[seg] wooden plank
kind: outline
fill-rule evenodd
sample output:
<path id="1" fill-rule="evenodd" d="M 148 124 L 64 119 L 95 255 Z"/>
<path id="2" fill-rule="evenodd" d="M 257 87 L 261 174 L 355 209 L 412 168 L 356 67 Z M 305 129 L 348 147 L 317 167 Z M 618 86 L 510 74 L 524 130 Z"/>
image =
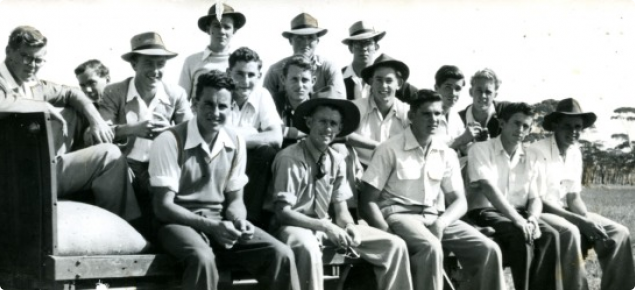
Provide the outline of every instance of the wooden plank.
<path id="1" fill-rule="evenodd" d="M 139 277 L 152 276 L 175 276 L 175 263 L 172 258 L 167 255 L 161 254 L 156 255 L 123 255 L 101 256 L 49 256 L 47 263 L 50 271 L 47 271 L 47 279 L 58 281 L 67 280 L 102 279 L 109 278 Z"/>

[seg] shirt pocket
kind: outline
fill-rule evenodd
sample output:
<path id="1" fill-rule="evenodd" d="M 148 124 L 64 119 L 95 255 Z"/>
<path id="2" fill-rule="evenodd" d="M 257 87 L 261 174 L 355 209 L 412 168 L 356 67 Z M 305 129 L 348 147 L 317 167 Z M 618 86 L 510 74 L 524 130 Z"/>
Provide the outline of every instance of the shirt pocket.
<path id="1" fill-rule="evenodd" d="M 416 160 L 408 159 L 404 160 L 398 160 L 397 163 L 396 173 L 399 180 L 415 180 L 421 178 L 421 170 L 420 166 Z"/>

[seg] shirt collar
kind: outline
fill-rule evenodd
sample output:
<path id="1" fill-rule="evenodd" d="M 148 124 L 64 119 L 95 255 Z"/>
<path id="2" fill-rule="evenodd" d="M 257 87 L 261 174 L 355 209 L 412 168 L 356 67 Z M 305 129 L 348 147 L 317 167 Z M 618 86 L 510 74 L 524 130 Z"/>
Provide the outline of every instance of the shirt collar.
<path id="1" fill-rule="evenodd" d="M 560 153 L 559 148 L 556 141 L 555 134 L 554 134 L 550 137 L 550 141 L 551 153 L 552 158 L 558 158 L 560 157 Z M 568 147 L 565 153 L 565 159 L 570 156 L 570 153 L 574 151 L 577 146 L 578 145 L 574 144 Z"/>
<path id="2" fill-rule="evenodd" d="M 304 138 L 306 139 L 303 141 L 307 150 L 311 156 L 314 160 L 316 162 L 318 161 L 323 152 L 320 152 L 308 138 Z M 328 153 L 329 150 L 328 147 L 324 153 Z"/>
<path id="3" fill-rule="evenodd" d="M 507 153 L 502 144 L 502 140 L 500 135 L 492 139 L 494 143 L 494 149 L 496 154 L 507 155 Z M 525 155 L 524 147 L 522 143 L 520 144 L 519 144 L 513 157 L 514 158 L 516 158 L 516 155 L 520 157 Z"/>
<path id="4" fill-rule="evenodd" d="M 226 47 L 225 51 L 221 52 L 215 52 L 210 49 L 209 46 L 206 46 L 203 52 L 201 61 L 202 60 L 204 60 L 211 56 L 228 56 L 229 54 L 229 47 L 230 46 Z"/>
<path id="5" fill-rule="evenodd" d="M 222 148 L 236 149 L 233 141 L 223 127 L 220 129 L 210 152 L 209 147 L 207 143 L 203 138 L 200 133 L 198 126 L 197 118 L 196 116 L 189 121 L 188 122 L 188 127 L 187 134 L 184 146 L 184 149 L 191 149 L 196 147 L 200 145 L 201 148 L 212 157 L 219 153 Z"/>
<path id="6" fill-rule="evenodd" d="M 140 95 L 137 90 L 134 82 L 135 78 L 133 77 L 130 81 L 127 93 L 126 101 L 127 103 L 131 101 L 136 97 L 140 97 Z M 169 100 L 163 86 L 161 86 L 157 91 L 155 95 L 157 99 L 165 104 L 169 104 Z M 147 103 L 148 107 L 151 105 Z"/>
<path id="7" fill-rule="evenodd" d="M 5 80 L 8 87 L 7 89 L 14 91 L 17 89 L 21 89 L 21 86 L 17 84 L 17 83 L 10 72 L 4 61 L 0 65 L 0 76 Z M 27 86 L 31 84 L 34 81 L 29 81 L 31 82 L 23 82 L 28 85 Z"/>
<path id="8" fill-rule="evenodd" d="M 409 126 L 404 132 L 404 136 L 405 140 L 404 145 L 404 150 L 408 151 L 409 150 L 418 149 L 416 148 L 421 148 L 423 149 L 416 139 L 412 131 L 412 128 Z M 436 142 L 436 138 L 432 138 L 429 149 L 430 152 L 435 151 L 439 151 L 442 149 L 441 145 L 442 144 L 437 141 Z"/>
<path id="9" fill-rule="evenodd" d="M 359 78 L 359 76 L 357 76 L 352 66 L 352 64 L 349 64 L 345 69 L 343 73 L 343 78 L 353 77 L 354 78 Z"/>
<path id="10" fill-rule="evenodd" d="M 474 105 L 470 105 L 466 110 L 466 123 L 476 122 L 475 121 L 474 116 L 472 112 L 473 106 Z M 487 125 L 491 119 L 496 113 L 495 106 L 495 104 L 492 104 L 488 110 L 488 116 L 486 124 L 487 127 Z"/>

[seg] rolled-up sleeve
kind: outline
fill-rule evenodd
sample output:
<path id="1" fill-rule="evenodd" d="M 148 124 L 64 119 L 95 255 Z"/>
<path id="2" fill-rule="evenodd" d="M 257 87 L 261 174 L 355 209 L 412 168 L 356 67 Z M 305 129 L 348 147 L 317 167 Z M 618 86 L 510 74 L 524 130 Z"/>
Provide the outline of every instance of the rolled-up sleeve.
<path id="1" fill-rule="evenodd" d="M 469 182 L 474 182 L 476 181 L 489 179 L 495 176 L 492 170 L 494 165 L 490 163 L 490 158 L 487 151 L 486 142 L 481 142 L 473 145 L 470 149 L 468 153 L 468 174 Z"/>
<path id="2" fill-rule="evenodd" d="M 178 193 L 179 189 L 179 182 L 181 174 L 181 169 L 178 163 L 178 149 L 177 142 L 173 133 L 167 130 L 154 140 L 150 151 L 149 164 L 150 185 L 153 187 L 166 187 L 170 190 Z"/>
<path id="3" fill-rule="evenodd" d="M 247 184 L 248 178 L 245 172 L 246 168 L 246 147 L 244 139 L 240 135 L 236 135 L 237 145 L 236 143 L 237 150 L 232 163 L 232 167 L 230 171 L 228 181 L 224 190 L 224 192 L 230 192 L 240 190 Z"/>
<path id="4" fill-rule="evenodd" d="M 276 203 L 293 206 L 297 203 L 298 195 L 300 188 L 300 184 L 303 178 L 301 173 L 305 170 L 300 169 L 301 164 L 289 156 L 279 156 L 275 158 L 272 168 L 273 170 L 273 185 L 265 204 L 265 209 L 273 211 L 275 208 Z"/>
<path id="5" fill-rule="evenodd" d="M 338 174 L 334 177 L 335 179 L 333 185 L 333 190 L 331 198 L 331 202 L 336 202 L 345 201 L 349 199 L 353 196 L 350 185 L 346 176 L 346 163 L 343 159 L 338 165 Z"/>
<path id="6" fill-rule="evenodd" d="M 395 168 L 396 164 L 395 156 L 388 146 L 382 144 L 374 151 L 367 169 L 363 174 L 362 181 L 370 185 L 379 190 L 383 190 L 392 172 Z"/>

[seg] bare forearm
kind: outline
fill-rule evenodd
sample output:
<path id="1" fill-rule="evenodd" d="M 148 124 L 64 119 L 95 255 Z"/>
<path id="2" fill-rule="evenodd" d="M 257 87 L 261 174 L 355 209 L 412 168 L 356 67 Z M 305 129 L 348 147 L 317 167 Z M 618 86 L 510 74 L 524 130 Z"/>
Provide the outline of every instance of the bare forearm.
<path id="1" fill-rule="evenodd" d="M 486 181 L 481 181 L 481 185 L 483 188 L 482 192 L 493 206 L 499 211 L 506 217 L 515 222 L 524 219 L 516 210 L 503 196 L 497 188 Z"/>
<path id="2" fill-rule="evenodd" d="M 219 221 L 215 221 L 196 214 L 181 206 L 174 203 L 173 201 L 174 193 L 165 191 L 162 187 L 161 189 L 152 189 L 158 191 L 164 191 L 161 193 L 157 194 L 157 198 L 153 200 L 155 214 L 158 219 L 166 223 L 173 223 L 188 226 L 200 231 L 203 231 L 211 225 L 218 224 Z M 167 196 L 168 194 L 170 197 L 163 198 L 163 196 Z"/>
<path id="3" fill-rule="evenodd" d="M 569 211 L 565 209 L 560 206 L 553 204 L 552 202 L 543 200 L 543 212 L 547 213 L 551 213 L 560 216 L 564 218 L 570 222 L 576 224 L 576 225 L 579 223 L 581 216 L 575 213 Z"/>
<path id="4" fill-rule="evenodd" d="M 375 149 L 380 143 L 367 137 L 365 137 L 357 133 L 352 133 L 346 137 L 346 143 L 351 146 L 356 147 L 367 149 Z"/>
<path id="5" fill-rule="evenodd" d="M 351 224 L 355 223 L 348 209 L 348 207 L 346 201 L 342 201 L 335 204 L 334 205 L 334 210 L 336 219 L 336 224 L 344 229 L 347 225 Z"/>
<path id="6" fill-rule="evenodd" d="M 583 217 L 587 217 L 587 208 L 584 202 L 580 196 L 578 192 L 574 194 L 570 194 L 571 196 L 567 195 L 567 203 L 570 211 L 574 213 Z"/>
<path id="7" fill-rule="evenodd" d="M 382 214 L 378 205 L 376 201 L 379 198 L 380 192 L 378 189 L 369 184 L 364 182 L 361 187 L 361 193 L 359 196 L 359 209 L 361 218 L 365 220 L 370 226 L 380 229 L 384 231 L 388 231 L 389 227 Z"/>
<path id="8" fill-rule="evenodd" d="M 253 148 L 262 145 L 267 145 L 272 146 L 278 148 L 282 145 L 282 135 L 281 130 L 274 130 L 272 131 L 266 131 L 260 132 L 256 134 L 252 134 L 244 136 L 245 138 L 247 148 Z"/>
<path id="9" fill-rule="evenodd" d="M 465 196 L 455 198 L 450 201 L 450 206 L 446 208 L 445 212 L 438 217 L 446 221 L 448 225 L 454 222 L 464 216 L 467 211 L 467 202 Z"/>
<path id="10" fill-rule="evenodd" d="M 277 220 L 283 225 L 293 226 L 305 228 L 313 230 L 326 232 L 328 226 L 324 223 L 332 223 L 327 220 L 321 220 L 316 218 L 312 218 L 301 213 L 294 211 L 290 207 L 286 207 L 276 212 Z"/>
<path id="11" fill-rule="evenodd" d="M 530 198 L 527 203 L 527 211 L 529 215 L 538 218 L 542 212 L 543 208 L 543 206 L 542 201 L 538 198 Z"/>

